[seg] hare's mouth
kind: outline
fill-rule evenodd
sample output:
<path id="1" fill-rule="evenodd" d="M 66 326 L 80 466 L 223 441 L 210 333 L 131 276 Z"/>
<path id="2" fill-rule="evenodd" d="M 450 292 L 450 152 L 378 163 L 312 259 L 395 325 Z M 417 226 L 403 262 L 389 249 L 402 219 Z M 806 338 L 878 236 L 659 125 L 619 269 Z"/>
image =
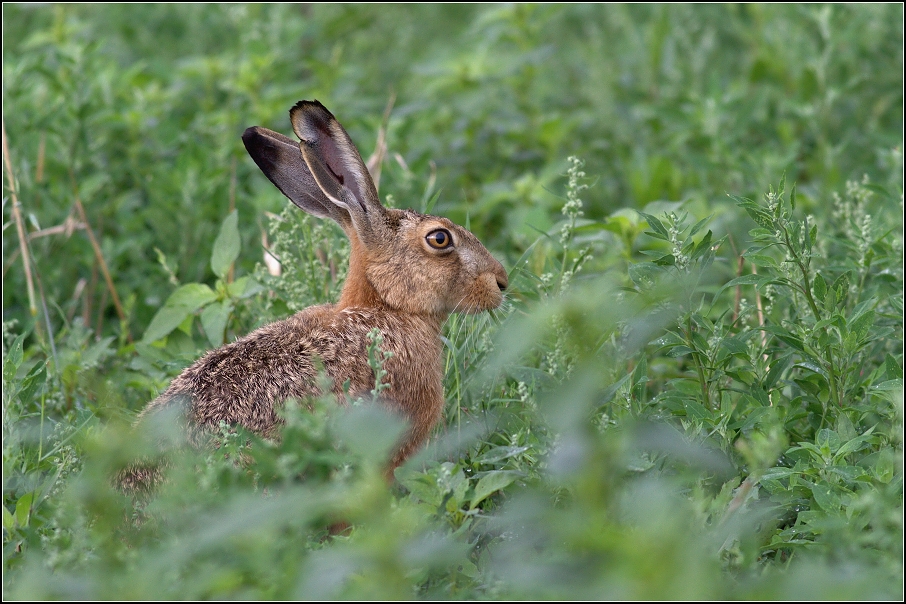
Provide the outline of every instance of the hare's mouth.
<path id="1" fill-rule="evenodd" d="M 475 314 L 494 309 L 500 306 L 504 297 L 502 288 L 498 286 L 484 288 L 479 292 L 472 292 L 462 297 L 452 310 L 452 312 L 467 314 Z"/>

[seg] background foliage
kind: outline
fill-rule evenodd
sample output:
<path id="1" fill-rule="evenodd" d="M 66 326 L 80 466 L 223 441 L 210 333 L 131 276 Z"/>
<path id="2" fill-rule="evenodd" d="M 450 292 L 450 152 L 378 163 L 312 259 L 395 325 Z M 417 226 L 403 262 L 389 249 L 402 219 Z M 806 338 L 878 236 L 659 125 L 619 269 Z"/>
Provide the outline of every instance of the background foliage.
<path id="1" fill-rule="evenodd" d="M 3 119 L 10 163 L 4 165 L 3 296 L 4 592 L 14 598 L 835 598 L 902 598 L 903 11 L 901 5 L 3 5 Z M 127 428 L 139 409 L 203 351 L 308 305 L 336 299 L 348 255 L 341 232 L 292 209 L 248 158 L 238 137 L 247 125 L 289 132 L 287 110 L 300 98 L 319 99 L 338 116 L 366 158 L 385 140 L 379 192 L 393 205 L 440 213 L 470 228 L 511 271 L 508 301 L 494 316 L 450 317 L 445 332 L 448 412 L 429 448 L 399 471 L 390 490 L 374 465 L 397 426 L 369 404 L 338 410 L 325 401 L 311 414 L 289 404 L 284 438 L 279 446 L 225 429 L 219 451 L 181 451 L 161 494 L 135 502 L 111 490 L 107 476 L 126 459 L 155 450 Z M 11 176 L 28 234 L 34 313 L 12 213 Z M 353 525 L 344 536 L 327 537 L 326 526 L 341 519 Z M 272 257 L 281 260 L 279 277 L 265 269 Z"/>

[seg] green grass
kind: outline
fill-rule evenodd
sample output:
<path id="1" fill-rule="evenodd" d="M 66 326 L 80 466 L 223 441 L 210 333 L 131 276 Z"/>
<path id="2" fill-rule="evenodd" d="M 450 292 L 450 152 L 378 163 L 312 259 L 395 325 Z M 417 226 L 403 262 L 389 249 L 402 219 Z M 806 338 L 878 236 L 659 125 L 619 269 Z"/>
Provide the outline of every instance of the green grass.
<path id="1" fill-rule="evenodd" d="M 901 599 L 903 577 L 903 26 L 901 5 L 21 5 L 3 6 L 3 117 L 11 170 L 4 165 L 3 373 L 4 597 L 17 599 L 310 598 L 580 599 Z M 287 110 L 300 98 L 319 99 L 337 115 L 367 159 L 383 126 L 389 151 L 381 169 L 380 194 L 394 205 L 445 215 L 474 231 L 511 272 L 507 300 L 493 315 L 451 317 L 445 329 L 446 419 L 424 451 L 399 470 L 389 490 L 376 464 L 398 427 L 377 409 L 315 401 L 312 413 L 289 404 L 284 439 L 277 445 L 225 429 L 219 451 L 178 451 L 166 486 L 152 499 L 134 502 L 110 488 L 109 476 L 124 461 L 157 449 L 128 430 L 137 412 L 203 351 L 299 309 L 336 298 L 349 254 L 341 231 L 291 208 L 248 158 L 238 137 L 251 124 L 289 133 Z M 13 177 L 32 259 L 24 269 L 7 178 Z M 277 278 L 264 268 L 264 237 L 284 268 Z M 352 523 L 347 535 L 329 537 L 325 527 L 339 519 Z M 75 203 L 78 197 L 100 252 L 94 249 Z M 106 267 L 121 303 L 118 310 L 103 275 Z"/>

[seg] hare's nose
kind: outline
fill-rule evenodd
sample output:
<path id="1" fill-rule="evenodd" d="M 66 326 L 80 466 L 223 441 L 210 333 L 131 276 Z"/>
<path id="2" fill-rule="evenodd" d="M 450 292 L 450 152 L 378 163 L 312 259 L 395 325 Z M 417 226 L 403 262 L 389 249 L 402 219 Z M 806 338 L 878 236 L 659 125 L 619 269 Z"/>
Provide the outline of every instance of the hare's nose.
<path id="1" fill-rule="evenodd" d="M 501 269 L 495 276 L 496 281 L 497 285 L 501 292 L 507 289 L 508 283 L 508 277 L 505 271 Z"/>

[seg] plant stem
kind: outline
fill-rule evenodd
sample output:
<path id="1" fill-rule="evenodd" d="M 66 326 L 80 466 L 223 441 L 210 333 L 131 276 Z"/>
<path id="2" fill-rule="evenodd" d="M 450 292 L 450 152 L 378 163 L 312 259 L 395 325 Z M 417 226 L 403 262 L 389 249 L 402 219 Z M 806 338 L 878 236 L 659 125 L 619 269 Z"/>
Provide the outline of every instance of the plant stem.
<path id="1" fill-rule="evenodd" d="M 2 146 L 4 163 L 6 168 L 12 204 L 12 212 L 18 235 L 26 282 L 30 314 L 34 320 L 37 316 L 37 307 L 35 299 L 34 285 L 31 270 L 31 264 L 24 226 L 20 210 L 21 206 L 17 195 L 10 158 L 4 119 L 2 125 Z M 39 331 L 38 322 L 35 320 L 36 331 Z"/>
<path id="2" fill-rule="evenodd" d="M 124 310 L 105 261 L 99 244 L 96 238 L 89 222 L 78 192 L 78 188 L 72 168 L 70 170 L 70 176 L 72 183 L 74 195 L 74 202 L 83 223 L 90 242 L 109 291 L 111 295 L 117 313 L 126 331 L 126 336 L 130 344 L 134 342 L 128 327 L 128 321 Z"/>
<path id="3" fill-rule="evenodd" d="M 791 242 L 788 230 L 781 223 L 779 226 L 783 234 L 785 244 L 795 263 L 798 267 L 803 276 L 804 286 L 801 288 L 813 313 L 816 322 L 821 321 L 822 317 L 811 292 L 811 287 L 808 274 L 808 267 L 805 261 L 799 256 Z M 825 368 L 828 373 L 828 380 L 831 392 L 831 399 L 842 407 L 842 401 L 838 388 L 836 373 L 834 369 L 833 355 L 829 345 L 825 346 L 825 357 L 824 362 Z"/>
<path id="4" fill-rule="evenodd" d="M 784 225 L 778 225 L 783 233 L 784 243 L 792 256 L 795 263 L 802 273 L 804 284 L 802 290 L 812 311 L 815 318 L 816 322 L 821 320 L 820 312 L 814 299 L 811 293 L 811 287 L 808 275 L 808 268 L 796 251 L 790 240 L 788 232 Z"/>
<path id="5" fill-rule="evenodd" d="M 695 344 L 692 337 L 693 330 L 690 313 L 687 317 L 686 334 L 687 343 L 692 350 L 692 354 L 695 365 L 702 394 L 704 404 L 708 410 L 712 409 L 710 398 L 709 390 L 699 352 L 695 349 Z"/>

